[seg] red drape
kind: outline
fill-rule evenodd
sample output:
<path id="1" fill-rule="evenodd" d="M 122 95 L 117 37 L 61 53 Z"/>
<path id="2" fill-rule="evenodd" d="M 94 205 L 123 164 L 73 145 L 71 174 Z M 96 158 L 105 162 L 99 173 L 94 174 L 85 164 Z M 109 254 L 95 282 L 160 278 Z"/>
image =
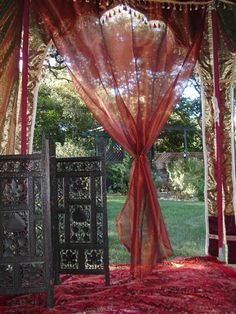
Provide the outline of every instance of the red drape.
<path id="1" fill-rule="evenodd" d="M 22 23 L 22 16 L 23 0 L 11 0 L 7 1 L 0 1 L 0 154 L 12 154 L 15 152 L 17 119 L 18 110 L 17 103 L 19 84 L 19 72 L 20 50 Z"/>
<path id="2" fill-rule="evenodd" d="M 127 199 L 116 222 L 121 242 L 131 251 L 131 271 L 134 276 L 141 276 L 151 270 L 155 262 L 171 255 L 171 247 L 154 186 L 149 163 L 147 157 L 147 153 L 162 130 L 176 102 L 183 90 L 186 81 L 192 73 L 197 57 L 201 41 L 205 13 L 204 9 L 190 11 L 173 8 L 169 10 L 163 9 L 161 4 L 146 1 L 146 6 L 138 5 L 138 9 L 127 4 L 114 6 L 104 13 L 98 1 L 76 1 L 36 0 L 32 3 L 39 17 L 50 34 L 58 50 L 66 59 L 73 80 L 79 92 L 94 115 L 108 133 L 131 154 L 133 158 Z"/>

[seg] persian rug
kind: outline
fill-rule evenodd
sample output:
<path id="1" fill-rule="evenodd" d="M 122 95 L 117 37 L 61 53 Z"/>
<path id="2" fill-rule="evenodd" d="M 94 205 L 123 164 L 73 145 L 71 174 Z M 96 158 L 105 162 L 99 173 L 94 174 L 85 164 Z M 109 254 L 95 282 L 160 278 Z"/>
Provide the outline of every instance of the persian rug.
<path id="1" fill-rule="evenodd" d="M 110 270 L 111 282 L 110 286 L 104 286 L 104 276 L 96 275 L 61 275 L 61 284 L 55 287 L 54 295 L 55 306 L 51 309 L 44 308 L 45 295 L 41 294 L 0 297 L 0 313 L 8 314 L 17 313 L 27 314 L 28 313 L 53 313 L 57 314 L 86 313 L 120 314 L 165 313 L 226 313 L 231 314 L 236 313 L 236 272 L 232 269 L 223 265 L 214 258 L 204 257 L 192 257 L 188 258 L 176 258 L 172 260 L 162 262 L 157 264 L 152 274 L 141 280 L 130 278 L 129 265 L 111 265 Z"/>

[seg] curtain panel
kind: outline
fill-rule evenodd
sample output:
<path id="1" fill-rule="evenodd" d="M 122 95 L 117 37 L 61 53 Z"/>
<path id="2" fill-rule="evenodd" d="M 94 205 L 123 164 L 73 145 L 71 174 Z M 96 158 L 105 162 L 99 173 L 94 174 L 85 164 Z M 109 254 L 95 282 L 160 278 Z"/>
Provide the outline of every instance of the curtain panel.
<path id="1" fill-rule="evenodd" d="M 235 41 L 235 33 L 233 36 L 233 27 L 232 18 L 235 14 L 236 4 L 226 7 L 230 10 L 226 10 L 221 7 L 217 8 L 218 18 L 218 40 L 219 70 L 221 94 L 221 115 L 220 115 L 222 126 L 221 132 L 222 164 L 222 171 L 223 215 L 223 226 L 225 257 L 226 262 L 232 263 L 236 263 L 236 236 L 235 213 L 235 188 L 234 139 L 234 130 L 233 122 L 234 114 L 232 94 L 232 89 L 235 78 L 236 52 L 234 43 Z M 212 48 L 212 24 L 210 12 L 207 20 L 204 38 L 199 56 L 199 73 L 201 78 L 203 98 L 203 126 L 204 148 L 204 156 L 206 168 L 205 179 L 205 192 L 206 196 L 205 200 L 206 212 L 206 253 L 213 256 L 218 256 L 218 219 L 217 196 L 217 178 L 218 174 L 216 164 L 216 145 L 215 124 L 216 112 L 213 99 L 214 93 L 214 77 Z"/>
<path id="2" fill-rule="evenodd" d="M 138 4 L 138 9 L 132 0 L 130 4 L 119 4 L 104 8 L 94 1 L 82 1 L 33 0 L 32 4 L 33 10 L 37 13 L 39 22 L 44 24 L 61 55 L 65 58 L 74 83 L 89 109 L 108 134 L 117 142 L 133 157 L 127 198 L 116 222 L 121 241 L 131 253 L 131 272 L 133 276 L 140 277 L 150 272 L 156 262 L 172 255 L 171 246 L 158 201 L 149 163 L 147 153 L 164 127 L 173 108 L 184 89 L 186 81 L 192 73 L 201 43 L 205 18 L 205 10 L 204 6 L 198 10 L 176 10 L 172 6 L 168 11 L 159 3 L 146 1 L 145 5 Z"/>
<path id="3" fill-rule="evenodd" d="M 15 149 L 15 143 L 17 122 L 17 118 L 19 114 L 19 108 L 17 98 L 18 98 L 19 80 L 19 72 L 20 50 L 23 9 L 23 0 L 9 0 L 7 1 L 0 1 L 0 154 L 13 154 Z"/>

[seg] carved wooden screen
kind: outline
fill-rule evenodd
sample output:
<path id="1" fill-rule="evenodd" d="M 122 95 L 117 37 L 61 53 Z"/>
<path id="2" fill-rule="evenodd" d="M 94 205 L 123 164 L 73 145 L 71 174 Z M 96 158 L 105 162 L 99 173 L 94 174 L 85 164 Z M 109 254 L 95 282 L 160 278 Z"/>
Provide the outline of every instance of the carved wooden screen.
<path id="1" fill-rule="evenodd" d="M 43 154 L 38 155 L 22 156 L 18 155 L 12 156 L 0 156 L 0 294 L 21 294 L 47 291 L 47 306 L 53 306 L 53 284 L 51 266 L 51 229 L 50 207 L 48 193 L 50 193 L 48 171 L 49 167 L 48 150 L 46 144 Z"/>
<path id="2" fill-rule="evenodd" d="M 52 185 L 57 191 L 52 193 L 58 197 L 54 201 L 53 210 L 55 233 L 56 237 L 54 240 L 55 246 L 54 263 L 57 278 L 59 273 L 105 274 L 106 284 L 109 284 L 108 251 L 107 222 L 105 188 L 105 179 L 104 164 L 101 157 L 91 157 L 83 158 L 60 158 L 55 160 L 56 182 Z"/>

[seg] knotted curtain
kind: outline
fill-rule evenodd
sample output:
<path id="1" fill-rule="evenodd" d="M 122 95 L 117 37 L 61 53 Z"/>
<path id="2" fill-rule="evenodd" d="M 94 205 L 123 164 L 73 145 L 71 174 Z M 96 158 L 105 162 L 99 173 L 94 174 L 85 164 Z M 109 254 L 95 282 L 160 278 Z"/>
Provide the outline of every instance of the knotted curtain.
<path id="1" fill-rule="evenodd" d="M 163 219 L 151 173 L 150 165 L 146 155 L 162 130 L 175 104 L 183 91 L 186 81 L 192 73 L 197 58 L 203 31 L 205 12 L 204 7 L 197 10 L 182 10 L 174 8 L 164 9 L 160 3 L 146 1 L 145 5 L 131 1 L 124 4 L 115 3 L 111 6 L 106 8 L 100 5 L 98 1 L 80 1 L 34 0 L 31 7 L 38 15 L 39 22 L 44 24 L 61 55 L 65 58 L 74 84 L 88 107 L 109 135 L 125 149 L 133 158 L 130 174 L 128 194 L 124 205 L 116 221 L 121 242 L 126 246 L 131 253 L 131 273 L 135 276 L 140 276 L 151 271 L 154 264 L 172 254 L 171 246 Z"/>

